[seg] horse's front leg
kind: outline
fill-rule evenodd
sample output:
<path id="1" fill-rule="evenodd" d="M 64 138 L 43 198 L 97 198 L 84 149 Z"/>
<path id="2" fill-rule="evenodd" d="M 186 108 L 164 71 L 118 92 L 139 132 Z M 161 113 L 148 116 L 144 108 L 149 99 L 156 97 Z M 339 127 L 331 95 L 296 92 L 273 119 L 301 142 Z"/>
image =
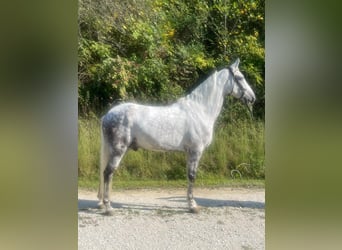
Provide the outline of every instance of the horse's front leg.
<path id="1" fill-rule="evenodd" d="M 195 181 L 197 170 L 198 165 L 202 152 L 200 151 L 188 151 L 187 167 L 188 185 L 187 198 L 190 211 L 190 212 L 194 213 L 198 213 L 199 212 L 199 208 L 194 198 L 193 193 L 193 186 Z"/>

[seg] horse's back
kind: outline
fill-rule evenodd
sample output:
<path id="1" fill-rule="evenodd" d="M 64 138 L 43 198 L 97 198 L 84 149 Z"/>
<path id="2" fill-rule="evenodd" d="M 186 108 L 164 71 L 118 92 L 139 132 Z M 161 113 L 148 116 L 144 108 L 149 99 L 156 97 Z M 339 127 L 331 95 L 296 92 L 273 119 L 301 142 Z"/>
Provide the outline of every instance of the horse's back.
<path id="1" fill-rule="evenodd" d="M 108 129 L 110 133 L 116 132 L 111 138 L 124 135 L 130 144 L 134 145 L 134 148 L 142 147 L 151 150 L 168 150 L 183 151 L 187 147 L 197 144 L 207 144 L 208 136 L 206 131 L 199 122 L 195 122 L 196 118 L 195 114 L 186 108 L 182 102 L 178 102 L 171 105 L 165 106 L 151 106 L 129 103 L 120 104 L 112 108 L 104 117 L 102 121 L 103 127 Z"/>
<path id="2" fill-rule="evenodd" d="M 186 133 L 188 119 L 186 113 L 179 104 L 176 103 L 171 105 L 163 106 L 153 106 L 130 103 L 124 103 L 114 107 L 104 116 L 103 121 L 107 123 L 109 127 L 115 127 L 121 130 L 125 130 L 129 131 L 131 140 L 136 146 L 152 150 L 183 150 L 183 140 Z"/>

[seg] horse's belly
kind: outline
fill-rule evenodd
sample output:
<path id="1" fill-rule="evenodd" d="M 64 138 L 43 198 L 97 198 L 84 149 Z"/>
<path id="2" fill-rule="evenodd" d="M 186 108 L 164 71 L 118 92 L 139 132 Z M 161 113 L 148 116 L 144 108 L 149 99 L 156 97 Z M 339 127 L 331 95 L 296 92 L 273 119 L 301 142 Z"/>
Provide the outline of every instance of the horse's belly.
<path id="1" fill-rule="evenodd" d="M 159 126 L 155 124 L 150 126 L 150 129 L 138 128 L 132 133 L 134 139 L 139 147 L 151 150 L 164 151 L 170 150 L 181 151 L 184 149 L 183 142 L 184 133 L 180 132 L 177 127 L 169 127 L 164 124 Z"/>
<path id="2" fill-rule="evenodd" d="M 186 120 L 187 122 L 186 114 L 176 106 L 171 106 L 169 107 L 143 107 L 135 111 L 133 119 L 133 124 L 131 132 L 132 138 L 136 141 L 138 146 L 144 148 L 151 150 L 159 150 L 163 151 L 168 150 L 183 150 L 184 146 L 182 145 L 184 136 L 186 132 Z"/>

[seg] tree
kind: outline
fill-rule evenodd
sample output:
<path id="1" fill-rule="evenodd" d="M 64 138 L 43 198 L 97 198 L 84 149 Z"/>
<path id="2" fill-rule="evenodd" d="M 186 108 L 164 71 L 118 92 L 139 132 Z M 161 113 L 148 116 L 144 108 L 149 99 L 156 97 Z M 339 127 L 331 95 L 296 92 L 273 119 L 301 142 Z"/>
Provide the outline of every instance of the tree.
<path id="1" fill-rule="evenodd" d="M 264 119 L 264 1 L 240 0 L 184 1 L 176 0 L 166 1 L 158 0 L 126 1 L 110 0 L 105 2 L 101 1 L 80 0 L 79 15 L 79 110 L 81 115 L 91 111 L 102 114 L 116 100 L 137 100 L 141 102 L 152 102 L 167 103 L 174 100 L 184 94 L 188 88 L 200 78 L 209 73 L 213 68 L 228 64 L 238 56 L 242 60 L 241 68 L 254 89 L 258 98 L 255 108 L 255 117 Z M 231 120 L 245 112 L 237 102 L 229 109 L 234 111 Z"/>

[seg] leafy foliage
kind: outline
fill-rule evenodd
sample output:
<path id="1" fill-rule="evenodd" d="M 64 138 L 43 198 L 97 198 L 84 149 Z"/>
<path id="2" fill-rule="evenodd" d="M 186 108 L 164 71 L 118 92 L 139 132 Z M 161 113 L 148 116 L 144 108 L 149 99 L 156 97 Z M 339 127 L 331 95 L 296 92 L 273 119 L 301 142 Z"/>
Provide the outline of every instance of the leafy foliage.
<path id="1" fill-rule="evenodd" d="M 255 117 L 264 119 L 264 2 L 260 0 L 240 0 L 182 1 L 178 0 L 164 1 L 159 0 L 125 1 L 111 0 L 107 1 L 93 0 L 79 0 L 79 66 L 79 115 L 86 115 L 91 111 L 101 114 L 117 100 L 136 100 L 142 102 L 152 102 L 167 103 L 173 101 L 185 93 L 197 80 L 210 72 L 213 68 L 228 64 L 238 56 L 242 60 L 241 69 L 257 94 L 257 102 L 255 106 Z M 230 111 L 236 112 L 235 116 L 239 118 L 242 109 L 238 103 L 234 103 Z"/>

